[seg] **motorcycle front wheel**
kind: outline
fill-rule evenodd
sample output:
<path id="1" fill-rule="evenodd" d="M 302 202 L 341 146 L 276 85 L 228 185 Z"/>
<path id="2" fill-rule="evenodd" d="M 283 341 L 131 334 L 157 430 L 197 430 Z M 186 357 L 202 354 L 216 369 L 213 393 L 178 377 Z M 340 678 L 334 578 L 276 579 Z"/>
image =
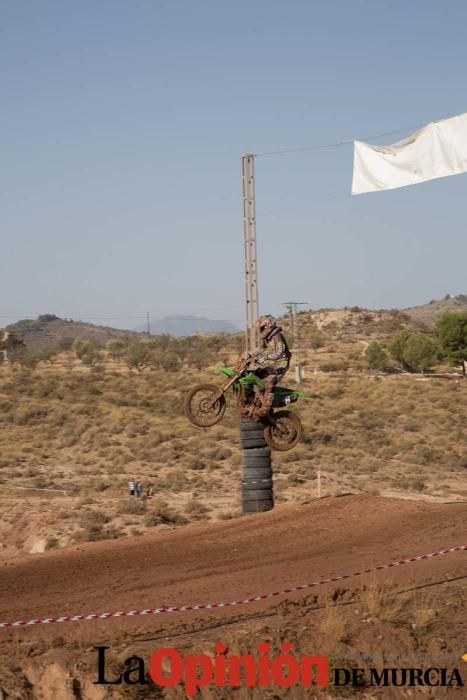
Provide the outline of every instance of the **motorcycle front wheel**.
<path id="1" fill-rule="evenodd" d="M 264 437 L 267 443 L 272 449 L 280 451 L 286 451 L 291 449 L 297 445 L 301 438 L 302 432 L 302 425 L 298 415 L 286 410 L 282 410 L 274 413 L 271 417 L 271 423 L 266 426 L 264 430 Z"/>
<path id="2" fill-rule="evenodd" d="M 184 402 L 184 413 L 191 423 L 198 427 L 206 428 L 215 425 L 223 418 L 226 407 L 226 402 L 223 394 L 212 404 L 212 397 L 219 392 L 219 388 L 215 385 L 205 384 L 194 387 L 187 395 Z"/>

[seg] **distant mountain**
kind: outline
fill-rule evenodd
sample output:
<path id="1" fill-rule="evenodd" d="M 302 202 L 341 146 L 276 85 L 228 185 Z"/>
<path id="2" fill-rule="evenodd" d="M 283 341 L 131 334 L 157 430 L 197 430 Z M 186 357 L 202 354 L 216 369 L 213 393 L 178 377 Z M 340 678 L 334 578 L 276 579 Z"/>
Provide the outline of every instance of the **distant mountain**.
<path id="1" fill-rule="evenodd" d="M 433 300 L 426 304 L 401 310 L 377 311 L 355 307 L 340 309 L 324 309 L 299 313 L 304 332 L 308 321 L 319 329 L 325 329 L 333 325 L 353 334 L 363 329 L 370 335 L 373 331 L 380 333 L 384 324 L 388 333 L 394 333 L 402 327 L 406 327 L 412 330 L 433 328 L 438 317 L 444 313 L 456 311 L 467 312 L 467 294 L 449 295 L 440 300 Z M 126 340 L 143 338 L 147 331 L 146 323 L 131 331 L 119 329 L 66 319 L 62 319 L 53 314 L 44 314 L 35 319 L 25 319 L 5 327 L 6 331 L 12 333 L 30 349 L 36 351 L 42 350 L 47 347 L 66 349 L 70 347 L 75 340 L 92 340 L 102 347 L 108 340 L 119 339 Z M 150 330 L 152 335 L 167 334 L 178 337 L 198 334 L 237 333 L 241 330 L 233 321 L 209 319 L 205 317 L 175 315 L 151 321 Z M 285 331 L 291 334 L 288 318 L 283 318 Z"/>
<path id="2" fill-rule="evenodd" d="M 432 328 L 435 324 L 438 317 L 446 312 L 467 312 L 467 295 L 463 294 L 455 295 L 448 294 L 442 300 L 432 300 L 427 304 L 409 308 L 402 311 L 414 320 L 419 321 Z"/>
<path id="3" fill-rule="evenodd" d="M 150 330 L 152 335 L 168 334 L 179 337 L 193 335 L 199 333 L 207 334 L 214 333 L 238 333 L 241 329 L 232 322 L 227 320 L 214 320 L 203 317 L 176 315 L 172 315 L 161 319 L 150 321 Z M 145 332 L 147 328 L 146 324 L 136 327 L 135 331 L 140 332 Z"/>
<path id="4" fill-rule="evenodd" d="M 47 347 L 66 349 L 76 340 L 92 340 L 102 347 L 107 341 L 117 339 L 125 340 L 145 337 L 147 326 L 143 325 L 134 330 L 124 330 L 78 321 L 62 319 L 53 314 L 44 314 L 35 319 L 25 319 L 9 325 L 4 330 L 13 334 L 25 344 L 28 349 L 39 352 Z M 171 316 L 164 319 L 151 321 L 151 335 L 169 334 L 173 336 L 186 336 L 198 333 L 236 333 L 240 330 L 234 323 L 224 320 L 213 320 L 205 318 L 190 316 Z"/>

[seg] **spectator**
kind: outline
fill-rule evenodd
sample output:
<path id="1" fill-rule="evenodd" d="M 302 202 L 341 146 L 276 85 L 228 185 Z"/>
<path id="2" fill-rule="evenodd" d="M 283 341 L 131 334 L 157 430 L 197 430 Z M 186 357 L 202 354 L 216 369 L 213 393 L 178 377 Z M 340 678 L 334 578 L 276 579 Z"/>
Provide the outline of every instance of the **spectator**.
<path id="1" fill-rule="evenodd" d="M 148 498 L 152 498 L 154 494 L 154 490 L 152 486 L 153 485 L 148 485 L 147 488 L 146 493 L 146 497 Z"/>
<path id="2" fill-rule="evenodd" d="M 135 494 L 135 481 L 134 477 L 130 479 L 128 483 L 129 494 L 130 496 L 134 496 Z"/>
<path id="3" fill-rule="evenodd" d="M 136 483 L 136 494 L 138 498 L 143 498 L 144 490 L 142 482 L 139 479 Z"/>

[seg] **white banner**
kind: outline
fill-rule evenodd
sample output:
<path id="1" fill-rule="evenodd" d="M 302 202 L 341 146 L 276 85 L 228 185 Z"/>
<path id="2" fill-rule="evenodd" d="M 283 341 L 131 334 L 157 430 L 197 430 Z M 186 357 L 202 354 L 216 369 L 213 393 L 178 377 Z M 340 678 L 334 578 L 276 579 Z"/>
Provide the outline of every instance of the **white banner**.
<path id="1" fill-rule="evenodd" d="M 429 124 L 405 139 L 388 146 L 376 146 L 354 140 L 354 156 L 352 190 L 352 195 L 402 187 L 438 178 L 467 172 L 467 113 Z"/>

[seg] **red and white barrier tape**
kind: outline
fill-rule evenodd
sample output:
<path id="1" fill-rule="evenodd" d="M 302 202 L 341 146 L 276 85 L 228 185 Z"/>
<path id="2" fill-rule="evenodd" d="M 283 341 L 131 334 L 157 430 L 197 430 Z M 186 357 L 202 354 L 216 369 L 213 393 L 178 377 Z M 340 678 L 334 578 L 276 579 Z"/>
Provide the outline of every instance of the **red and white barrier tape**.
<path id="1" fill-rule="evenodd" d="M 365 493 L 366 493 L 364 490 L 358 487 L 342 481 L 336 479 L 327 475 L 322 472 L 320 472 L 320 477 L 323 479 L 334 482 L 345 487 L 360 491 L 360 492 Z"/>
<path id="2" fill-rule="evenodd" d="M 311 588 L 317 586 L 350 578 L 377 571 L 391 568 L 434 557 L 467 549 L 466 544 L 439 551 L 409 558 L 347 574 L 287 588 L 280 591 L 259 595 L 241 600 L 215 603 L 187 605 L 126 611 L 110 612 L 44 618 L 0 623 L 1 629 L 62 622 L 68 622 L 138 616 L 157 614 L 216 609 L 256 602 Z"/>

